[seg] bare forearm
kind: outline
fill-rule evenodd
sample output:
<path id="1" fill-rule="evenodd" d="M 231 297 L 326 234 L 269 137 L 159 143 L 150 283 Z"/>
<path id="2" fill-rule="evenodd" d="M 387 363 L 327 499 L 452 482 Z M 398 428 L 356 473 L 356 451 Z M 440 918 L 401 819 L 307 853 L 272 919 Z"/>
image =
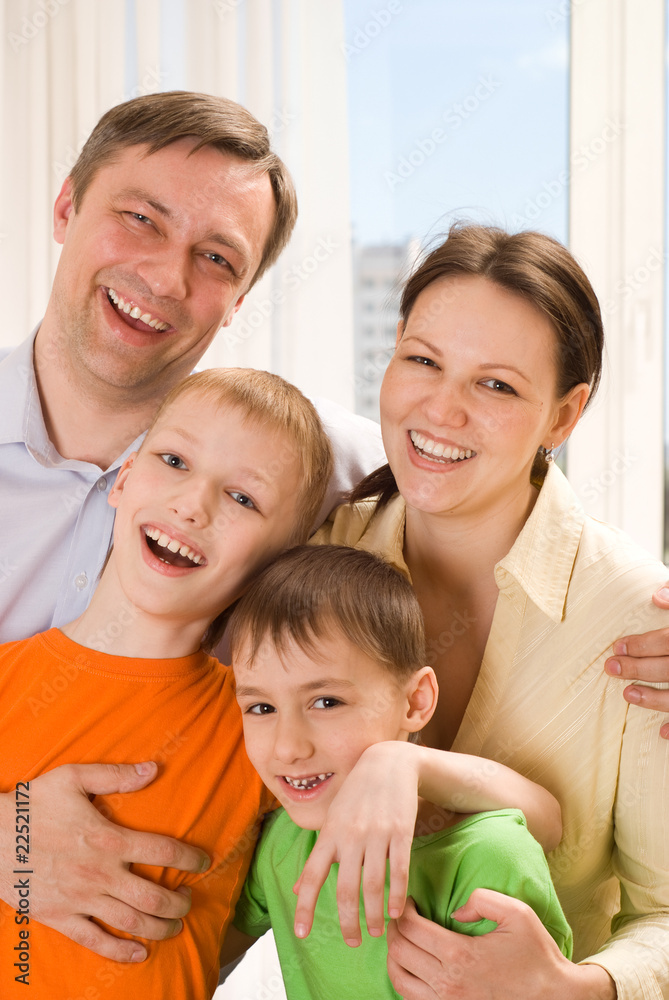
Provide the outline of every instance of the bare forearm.
<path id="1" fill-rule="evenodd" d="M 552 850 L 559 843 L 562 831 L 560 806 L 555 797 L 544 788 L 505 766 L 494 761 L 470 755 L 441 751 L 426 747 L 415 747 L 418 754 L 419 794 L 433 803 L 452 810 L 465 813 L 504 808 L 518 808 L 525 814 L 530 831 L 546 851 Z"/>

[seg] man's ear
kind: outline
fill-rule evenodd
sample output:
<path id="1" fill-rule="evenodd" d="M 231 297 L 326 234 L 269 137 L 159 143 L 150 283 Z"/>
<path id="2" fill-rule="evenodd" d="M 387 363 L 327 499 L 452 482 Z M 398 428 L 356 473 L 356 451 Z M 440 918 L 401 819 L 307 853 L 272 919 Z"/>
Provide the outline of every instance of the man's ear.
<path id="1" fill-rule="evenodd" d="M 228 327 L 231 323 L 235 315 L 243 303 L 247 293 L 243 293 L 237 300 L 232 308 L 230 312 L 222 323 L 220 327 Z"/>
<path id="2" fill-rule="evenodd" d="M 124 462 L 121 467 L 117 476 L 116 480 L 109 493 L 108 500 L 109 505 L 115 508 L 118 508 L 125 484 L 126 480 L 136 458 L 137 452 L 133 452 Z"/>
<path id="3" fill-rule="evenodd" d="M 65 235 L 70 216 L 74 213 L 74 209 L 72 197 L 72 186 L 70 177 L 68 176 L 63 183 L 59 194 L 56 199 L 54 206 L 54 238 L 57 243 L 63 244 L 65 240 Z"/>
<path id="4" fill-rule="evenodd" d="M 408 732 L 418 732 L 429 722 L 436 708 L 438 697 L 438 685 L 434 670 L 428 665 L 413 673 L 408 683 L 407 692 L 407 710 L 403 725 L 404 729 Z"/>

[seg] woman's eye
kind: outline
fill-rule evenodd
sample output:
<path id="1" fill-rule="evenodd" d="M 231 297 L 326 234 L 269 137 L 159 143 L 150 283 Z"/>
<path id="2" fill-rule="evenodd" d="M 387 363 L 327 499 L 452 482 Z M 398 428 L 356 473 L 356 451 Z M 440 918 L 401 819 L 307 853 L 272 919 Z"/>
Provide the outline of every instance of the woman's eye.
<path id="1" fill-rule="evenodd" d="M 272 705 L 264 703 L 258 703 L 251 706 L 246 710 L 247 714 L 264 715 L 268 715 L 273 713 L 277 710 Z"/>
<path id="2" fill-rule="evenodd" d="M 482 382 L 483 385 L 489 386 L 497 392 L 516 395 L 515 389 L 508 384 L 498 379 L 487 379 Z"/>
<path id="3" fill-rule="evenodd" d="M 140 213 L 134 212 L 128 212 L 127 214 L 133 219 L 141 223 L 145 223 L 149 224 L 151 220 L 146 216 Z"/>
<path id="4" fill-rule="evenodd" d="M 182 459 L 174 454 L 166 453 L 159 456 L 169 467 L 176 469 L 187 469 L 187 467 Z"/>
<path id="5" fill-rule="evenodd" d="M 230 491 L 229 496 L 242 506 L 251 509 L 256 509 L 256 506 L 252 499 L 243 493 L 236 491 Z"/>
<path id="6" fill-rule="evenodd" d="M 337 698 L 323 696 L 315 700 L 313 704 L 314 708 L 330 709 L 338 706 L 343 703 Z"/>
<path id="7" fill-rule="evenodd" d="M 421 364 L 425 366 L 429 366 L 436 367 L 435 363 L 431 359 L 421 356 L 409 356 L 407 360 L 415 362 Z"/>

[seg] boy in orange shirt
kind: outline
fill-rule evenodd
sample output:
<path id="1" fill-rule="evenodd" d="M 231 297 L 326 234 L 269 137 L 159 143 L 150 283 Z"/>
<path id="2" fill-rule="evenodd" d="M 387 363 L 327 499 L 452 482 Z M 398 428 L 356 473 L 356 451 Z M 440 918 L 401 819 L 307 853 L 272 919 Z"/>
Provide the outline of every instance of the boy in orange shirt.
<path id="1" fill-rule="evenodd" d="M 252 577 L 285 547 L 305 539 L 320 505 L 331 467 L 330 447 L 313 407 L 295 387 L 268 373 L 233 369 L 206 371 L 187 378 L 166 398 L 140 450 L 124 463 L 108 501 L 117 509 L 113 548 L 89 608 L 70 625 L 0 647 L 0 758 L 3 762 L 1 790 L 16 790 L 16 852 L 1 862 L 15 872 L 15 907 L 0 902 L 0 996 L 21 997 L 27 984 L 34 1000 L 125 1000 L 129 997 L 207 998 L 217 988 L 219 947 L 246 875 L 262 814 L 273 804 L 244 752 L 241 718 L 234 697 L 231 672 L 202 650 L 203 634 L 210 647 L 220 629 L 220 612 L 239 597 Z M 134 865 L 127 878 L 149 877 L 160 886 L 192 893 L 192 907 L 181 932 L 168 941 L 138 943 L 134 964 L 120 964 L 106 960 L 30 918 L 30 886 L 49 875 L 30 866 L 30 780 L 62 763 L 157 761 L 158 779 L 138 794 L 97 797 L 97 807 L 118 825 L 167 834 L 206 849 L 213 860 L 207 870 L 193 875 L 173 869 Z M 82 915 L 76 933 L 81 944 L 92 944 L 97 926 Z M 134 931 L 135 911 L 120 904 L 119 925 Z M 72 829 L 73 841 L 86 838 L 86 830 Z"/>

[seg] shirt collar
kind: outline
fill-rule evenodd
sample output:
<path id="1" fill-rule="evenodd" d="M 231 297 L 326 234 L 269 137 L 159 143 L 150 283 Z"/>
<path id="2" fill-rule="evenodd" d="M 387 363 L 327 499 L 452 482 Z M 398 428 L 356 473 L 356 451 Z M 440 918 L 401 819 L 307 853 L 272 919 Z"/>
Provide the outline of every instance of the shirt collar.
<path id="1" fill-rule="evenodd" d="M 515 580 L 537 607 L 557 624 L 564 616 L 567 594 L 586 514 L 568 482 L 556 464 L 551 462 L 533 510 L 510 551 L 495 567 L 495 579 L 500 590 L 507 589 Z M 356 546 L 377 554 L 381 553 L 386 560 L 411 581 L 411 577 L 403 555 L 406 514 L 406 504 L 401 496 L 396 496 L 372 518 Z"/>
<path id="2" fill-rule="evenodd" d="M 585 512 L 566 479 L 555 463 L 550 463 L 544 482 L 532 512 L 510 551 L 495 567 L 495 578 L 500 590 L 508 588 L 510 576 L 521 586 L 533 603 L 553 621 L 559 623 L 564 616 L 567 595 L 585 519 Z"/>
<path id="3" fill-rule="evenodd" d="M 101 469 L 91 463 L 72 459 L 63 459 L 49 439 L 44 420 L 35 376 L 33 354 L 35 337 L 39 329 L 39 323 L 29 337 L 0 361 L 0 445 L 5 444 L 23 443 L 34 459 L 44 467 L 56 467 L 82 472 L 88 479 L 100 477 Z M 144 431 L 105 472 L 114 472 L 132 452 L 137 450 L 145 435 Z"/>

